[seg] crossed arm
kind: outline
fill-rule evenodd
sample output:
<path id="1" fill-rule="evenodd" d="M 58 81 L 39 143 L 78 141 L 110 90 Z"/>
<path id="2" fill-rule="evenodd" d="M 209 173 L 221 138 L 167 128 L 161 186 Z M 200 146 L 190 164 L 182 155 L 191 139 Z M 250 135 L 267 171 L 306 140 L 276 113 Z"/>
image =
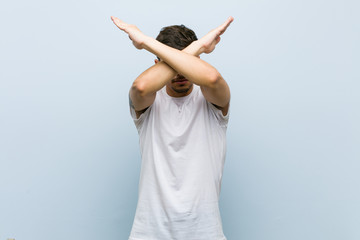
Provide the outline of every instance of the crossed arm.
<path id="1" fill-rule="evenodd" d="M 161 61 L 146 70 L 136 78 L 130 90 L 130 98 L 139 117 L 140 113 L 152 104 L 156 96 L 156 92 L 166 85 L 172 79 L 179 73 L 195 84 L 200 86 L 202 92 L 206 100 L 214 104 L 217 108 L 221 109 L 224 115 L 227 113 L 230 99 L 230 91 L 226 82 L 218 71 L 213 66 L 197 57 L 203 53 L 209 53 L 213 51 L 216 45 L 220 40 L 220 35 L 224 33 L 234 18 L 229 17 L 223 24 L 216 28 L 200 39 L 192 43 L 186 48 L 181 51 L 170 47 L 142 33 L 136 26 L 128 24 L 115 17 L 110 17 L 118 28 L 127 33 L 132 41 L 134 46 L 139 49 L 145 49 L 159 57 Z"/>

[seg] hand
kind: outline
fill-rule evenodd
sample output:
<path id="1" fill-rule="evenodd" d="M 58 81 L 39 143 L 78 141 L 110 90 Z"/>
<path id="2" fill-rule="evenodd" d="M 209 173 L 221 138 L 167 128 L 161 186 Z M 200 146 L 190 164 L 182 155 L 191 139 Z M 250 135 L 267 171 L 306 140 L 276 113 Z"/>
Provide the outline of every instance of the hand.
<path id="1" fill-rule="evenodd" d="M 203 37 L 202 38 L 198 40 L 201 45 L 201 51 L 205 53 L 211 53 L 215 48 L 215 47 L 220 40 L 220 35 L 221 35 L 225 32 L 227 28 L 234 19 L 233 17 L 229 17 L 223 24 L 216 28 L 211 31 Z"/>
<path id="2" fill-rule="evenodd" d="M 138 49 L 143 49 L 144 47 L 144 43 L 145 39 L 147 36 L 140 31 L 135 25 L 128 24 L 115 17 L 111 16 L 111 19 L 118 28 L 128 34 L 129 37 L 132 41 L 134 46 Z"/>

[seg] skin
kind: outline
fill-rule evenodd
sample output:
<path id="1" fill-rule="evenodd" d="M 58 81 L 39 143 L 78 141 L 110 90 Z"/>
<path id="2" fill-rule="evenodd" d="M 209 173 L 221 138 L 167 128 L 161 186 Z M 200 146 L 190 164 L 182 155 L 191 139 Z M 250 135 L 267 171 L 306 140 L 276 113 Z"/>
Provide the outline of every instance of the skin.
<path id="1" fill-rule="evenodd" d="M 212 52 L 220 41 L 220 37 L 226 30 L 233 20 L 230 16 L 223 24 L 212 30 L 202 38 L 193 42 L 187 47 L 181 51 L 170 47 L 144 34 L 134 25 L 126 23 L 115 17 L 111 16 L 112 21 L 117 27 L 128 35 L 134 46 L 138 49 L 144 49 L 154 54 L 159 57 L 161 61 L 155 60 L 156 64 L 146 70 L 137 77 L 133 83 L 129 93 L 131 103 L 134 107 L 138 118 L 154 101 L 157 91 L 166 86 L 166 90 L 169 95 L 173 97 L 182 97 L 190 94 L 193 88 L 193 84 L 199 85 L 206 100 L 213 104 L 222 111 L 223 115 L 226 115 L 228 111 L 230 98 L 230 90 L 226 82 L 218 71 L 208 63 L 198 57 L 203 53 L 208 54 Z"/>

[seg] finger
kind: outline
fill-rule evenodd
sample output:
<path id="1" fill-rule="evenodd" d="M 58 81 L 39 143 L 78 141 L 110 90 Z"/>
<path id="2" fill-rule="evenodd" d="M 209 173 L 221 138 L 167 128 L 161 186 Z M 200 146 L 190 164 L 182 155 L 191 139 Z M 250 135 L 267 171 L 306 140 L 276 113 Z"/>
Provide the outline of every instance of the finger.
<path id="1" fill-rule="evenodd" d="M 224 23 L 217 28 L 218 31 L 218 35 L 222 35 L 226 30 L 233 20 L 234 20 L 233 17 L 229 17 Z"/>
<path id="2" fill-rule="evenodd" d="M 117 26 L 122 30 L 124 30 L 127 25 L 127 24 L 119 19 L 119 18 L 111 16 L 111 18 L 115 25 Z"/>
<path id="3" fill-rule="evenodd" d="M 233 22 L 234 18 L 232 17 L 230 17 L 225 21 L 224 26 L 225 24 L 225 29 Z"/>
<path id="4" fill-rule="evenodd" d="M 122 21 L 118 18 L 113 16 L 111 16 L 111 20 L 114 22 L 119 22 L 120 20 L 120 22 Z"/>
<path id="5" fill-rule="evenodd" d="M 224 32 L 228 26 L 233 22 L 234 18 L 231 16 L 221 25 L 220 26 L 223 30 L 224 28 Z"/>

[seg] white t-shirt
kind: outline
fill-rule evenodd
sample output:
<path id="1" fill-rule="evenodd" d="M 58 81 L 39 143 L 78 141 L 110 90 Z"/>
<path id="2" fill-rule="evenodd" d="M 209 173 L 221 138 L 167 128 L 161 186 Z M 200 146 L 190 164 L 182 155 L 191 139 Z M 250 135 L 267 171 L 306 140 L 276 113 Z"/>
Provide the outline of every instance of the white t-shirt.
<path id="1" fill-rule="evenodd" d="M 139 195 L 136 212 L 129 240 L 226 240 L 222 229 L 222 225 L 218 202 L 220 193 L 222 176 L 226 150 L 226 131 L 229 114 L 223 116 L 222 112 L 204 98 L 199 86 L 194 84 L 192 92 L 185 97 L 175 98 L 168 95 L 165 87 L 157 92 L 154 103 L 137 119 L 134 109 L 130 108 L 139 136 L 140 148 L 142 159 L 139 186 Z"/>

